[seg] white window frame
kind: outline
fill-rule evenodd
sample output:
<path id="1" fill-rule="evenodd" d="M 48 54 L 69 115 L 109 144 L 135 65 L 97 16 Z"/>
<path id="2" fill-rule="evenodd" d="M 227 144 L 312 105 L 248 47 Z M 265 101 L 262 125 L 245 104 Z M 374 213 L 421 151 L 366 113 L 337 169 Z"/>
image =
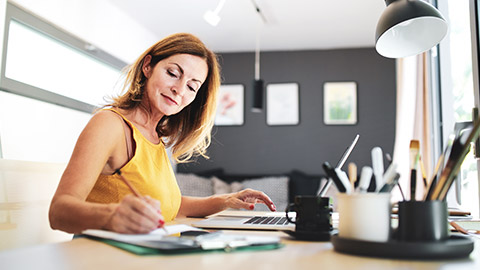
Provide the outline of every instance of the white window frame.
<path id="1" fill-rule="evenodd" d="M 449 43 L 442 43 L 431 51 L 431 68 L 430 72 L 432 85 L 431 89 L 432 103 L 432 113 L 434 117 L 433 126 L 433 137 L 432 135 L 434 156 L 437 160 L 443 150 L 449 135 L 453 132 L 455 127 L 461 127 L 463 123 L 455 121 L 453 108 L 450 108 L 448 102 L 452 97 L 451 89 L 447 89 L 448 85 L 452 85 L 450 76 L 443 74 L 446 70 L 441 68 L 442 65 L 450 65 L 448 56 L 450 53 Z M 449 193 L 453 193 L 447 199 L 449 206 L 455 207 L 462 206 L 461 198 L 456 196 L 461 193 L 462 184 L 456 180 L 450 189 Z M 475 75 L 474 77 L 474 87 L 473 92 L 475 100 L 474 107 L 478 107 L 478 93 L 475 92 Z M 475 55 L 472 55 L 472 68 L 476 69 Z M 480 162 L 477 157 L 477 171 L 480 177 Z M 430 3 L 437 7 L 439 0 L 430 0 Z M 480 197 L 480 190 L 478 190 L 476 195 Z M 479 216 L 480 213 L 472 213 Z M 475 54 L 475 48 L 472 49 Z M 475 31 L 473 28 L 471 31 Z"/>
<path id="2" fill-rule="evenodd" d="M 92 113 L 97 107 L 88 103 L 68 97 L 37 87 L 9 78 L 5 76 L 7 54 L 9 38 L 10 22 L 13 20 L 58 41 L 59 42 L 120 71 L 128 64 L 125 62 L 95 46 L 81 39 L 15 4 L 5 0 L 0 0 L 0 36 L 4 40 L 0 44 L 1 48 L 0 81 L 0 91 L 8 92 L 14 94 L 41 101 L 88 113 Z M 0 158 L 3 158 L 1 135 L 0 133 Z"/>
<path id="3" fill-rule="evenodd" d="M 0 72 L 0 90 L 46 102 L 89 113 L 95 110 L 96 106 L 71 98 L 67 97 L 33 86 L 11 79 L 5 76 L 6 62 L 10 21 L 14 20 L 24 25 L 42 33 L 60 42 L 116 69 L 122 70 L 127 64 L 119 59 L 95 46 L 65 31 L 43 19 L 27 11 L 11 2 L 7 2 L 4 23 L 3 42 Z"/>

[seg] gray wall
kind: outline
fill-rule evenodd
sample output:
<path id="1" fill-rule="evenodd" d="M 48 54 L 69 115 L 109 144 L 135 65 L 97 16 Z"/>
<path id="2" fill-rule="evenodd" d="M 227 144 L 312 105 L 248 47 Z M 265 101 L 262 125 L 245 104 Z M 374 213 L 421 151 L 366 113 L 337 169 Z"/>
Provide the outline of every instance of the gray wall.
<path id="1" fill-rule="evenodd" d="M 207 160 L 200 158 L 194 163 L 181 164 L 176 168 L 181 172 L 195 172 L 222 167 L 226 173 L 239 174 L 279 174 L 288 172 L 293 169 L 298 169 L 310 174 L 324 174 L 321 165 L 325 160 L 335 165 L 356 134 L 361 134 L 358 143 L 347 162 L 354 161 L 358 166 L 371 165 L 370 150 L 376 146 L 382 147 L 385 152 L 392 153 L 394 141 L 396 100 L 395 87 L 395 61 L 379 56 L 373 48 L 329 50 L 317 51 L 261 52 L 261 78 L 267 83 L 299 82 L 300 116 L 300 124 L 295 126 L 267 126 L 265 113 L 252 113 L 250 110 L 252 102 L 252 84 L 254 77 L 254 53 L 230 53 L 220 55 L 224 84 L 238 83 L 245 85 L 245 118 L 243 126 L 214 127 L 212 144 L 208 151 L 211 158 Z M 353 81 L 357 83 L 358 121 L 356 125 L 342 126 L 324 125 L 323 120 L 323 83 L 332 81 Z"/>

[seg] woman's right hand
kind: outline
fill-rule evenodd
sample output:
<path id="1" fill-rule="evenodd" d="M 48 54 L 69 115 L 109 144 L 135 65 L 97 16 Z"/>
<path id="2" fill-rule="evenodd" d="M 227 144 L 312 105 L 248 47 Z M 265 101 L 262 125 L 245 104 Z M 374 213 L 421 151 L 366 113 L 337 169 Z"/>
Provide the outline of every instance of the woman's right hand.
<path id="1" fill-rule="evenodd" d="M 160 206 L 160 202 L 147 196 L 140 198 L 133 195 L 126 195 L 119 204 L 117 204 L 113 213 L 105 226 L 105 229 L 121 233 L 130 234 L 141 234 L 148 233 L 163 226 L 164 222 L 164 218 L 161 214 Z"/>

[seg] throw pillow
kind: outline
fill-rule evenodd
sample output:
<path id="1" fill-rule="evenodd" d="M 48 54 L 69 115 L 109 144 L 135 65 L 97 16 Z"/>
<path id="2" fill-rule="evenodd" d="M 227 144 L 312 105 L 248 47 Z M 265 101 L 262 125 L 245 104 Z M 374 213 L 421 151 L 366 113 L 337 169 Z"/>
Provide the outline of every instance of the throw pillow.
<path id="1" fill-rule="evenodd" d="M 181 191 L 182 195 L 189 196 L 205 197 L 208 196 L 213 195 L 213 184 L 211 180 L 207 178 L 201 177 L 194 174 L 189 174 L 177 173 L 176 176 L 179 187 Z"/>
<path id="2" fill-rule="evenodd" d="M 243 189 L 243 185 L 239 182 L 234 182 L 230 184 L 214 176 L 210 178 L 213 184 L 213 190 L 214 194 L 225 194 L 230 193 L 237 192 Z"/>

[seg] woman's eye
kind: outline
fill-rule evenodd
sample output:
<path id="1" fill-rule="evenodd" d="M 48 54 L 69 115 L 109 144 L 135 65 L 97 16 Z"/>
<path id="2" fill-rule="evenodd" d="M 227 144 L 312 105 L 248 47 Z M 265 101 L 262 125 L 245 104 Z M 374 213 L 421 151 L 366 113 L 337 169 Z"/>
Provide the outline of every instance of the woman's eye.
<path id="1" fill-rule="evenodd" d="M 192 86 L 188 85 L 188 87 L 191 91 L 196 92 L 196 88 Z"/>
<path id="2" fill-rule="evenodd" d="M 172 71 L 168 70 L 167 71 L 168 75 L 170 75 L 172 77 L 176 78 L 179 76 Z"/>

